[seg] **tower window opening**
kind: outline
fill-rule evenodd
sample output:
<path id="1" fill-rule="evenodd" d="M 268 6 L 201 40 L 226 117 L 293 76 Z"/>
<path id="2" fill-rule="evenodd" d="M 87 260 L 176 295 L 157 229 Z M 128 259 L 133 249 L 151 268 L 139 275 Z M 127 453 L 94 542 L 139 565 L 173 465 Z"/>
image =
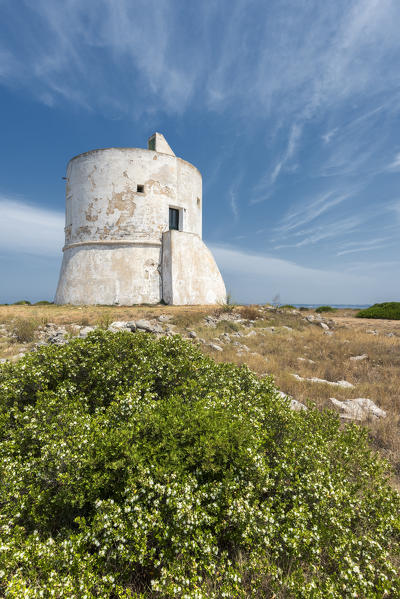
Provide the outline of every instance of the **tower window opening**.
<path id="1" fill-rule="evenodd" d="M 199 197 L 197 197 L 197 206 L 200 207 L 201 201 Z"/>
<path id="2" fill-rule="evenodd" d="M 179 230 L 179 210 L 174 208 L 169 208 L 169 229 L 172 230 Z"/>
<path id="3" fill-rule="evenodd" d="M 140 193 L 144 193 L 144 185 L 137 185 L 137 192 Z"/>

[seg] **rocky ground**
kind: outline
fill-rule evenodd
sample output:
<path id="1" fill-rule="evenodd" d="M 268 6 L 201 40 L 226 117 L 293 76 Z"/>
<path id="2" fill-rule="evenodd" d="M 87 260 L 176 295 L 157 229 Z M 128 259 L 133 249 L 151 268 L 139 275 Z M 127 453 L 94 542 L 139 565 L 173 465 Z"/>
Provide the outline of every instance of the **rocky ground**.
<path id="1" fill-rule="evenodd" d="M 1 306 L 0 311 L 0 361 L 17 360 L 44 344 L 62 345 L 77 336 L 84 337 L 97 327 L 114 331 L 126 330 L 135 334 L 139 331 L 159 336 L 180 334 L 200 346 L 204 352 L 211 355 L 218 361 L 228 361 L 247 365 L 261 375 L 272 375 L 282 394 L 289 396 L 292 409 L 302 410 L 314 403 L 319 409 L 336 409 L 344 423 L 355 421 L 369 428 L 372 442 L 394 466 L 396 485 L 400 478 L 400 321 L 389 321 L 357 319 L 353 311 L 341 311 L 325 316 L 310 310 L 275 309 L 269 306 L 223 306 L 216 309 L 207 307 L 189 307 L 183 308 L 164 306 L 123 308 L 114 307 Z"/>

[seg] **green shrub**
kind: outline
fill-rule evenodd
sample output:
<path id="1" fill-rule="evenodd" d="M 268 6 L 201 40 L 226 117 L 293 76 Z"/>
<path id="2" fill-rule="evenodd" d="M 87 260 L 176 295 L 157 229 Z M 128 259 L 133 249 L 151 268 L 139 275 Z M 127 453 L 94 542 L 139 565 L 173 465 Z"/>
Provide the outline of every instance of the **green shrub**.
<path id="1" fill-rule="evenodd" d="M 360 311 L 355 315 L 359 318 L 369 318 L 399 320 L 400 318 L 400 302 L 388 302 L 384 303 L 376 304 Z"/>
<path id="2" fill-rule="evenodd" d="M 53 305 L 54 303 L 55 302 L 51 302 L 46 300 L 42 300 L 40 301 L 39 301 L 33 304 L 36 306 L 45 305 Z"/>
<path id="3" fill-rule="evenodd" d="M 31 302 L 27 300 L 21 300 L 14 302 L 13 306 L 14 305 L 31 305 Z"/>
<path id="4" fill-rule="evenodd" d="M 296 309 L 295 306 L 289 304 L 285 304 L 285 305 L 280 306 L 280 309 Z"/>
<path id="5" fill-rule="evenodd" d="M 45 346 L 14 364 L 0 365 L 0 535 L 0 595 L 9 598 L 144 599 L 165 598 L 196 599 L 289 597 L 306 599 L 399 597 L 400 585 L 394 566 L 398 555 L 400 499 L 388 484 L 386 466 L 367 446 L 366 432 L 354 425 L 341 430 L 338 417 L 311 409 L 301 413 L 289 411 L 287 400 L 280 398 L 270 378 L 258 379 L 248 368 L 216 363 L 179 337 L 155 339 L 144 333 L 110 333 L 98 330 L 65 346 Z"/>
<path id="6" fill-rule="evenodd" d="M 337 309 L 327 305 L 325 306 L 320 306 L 317 308 L 316 308 L 315 312 L 319 313 L 330 312 L 336 312 L 337 310 Z"/>

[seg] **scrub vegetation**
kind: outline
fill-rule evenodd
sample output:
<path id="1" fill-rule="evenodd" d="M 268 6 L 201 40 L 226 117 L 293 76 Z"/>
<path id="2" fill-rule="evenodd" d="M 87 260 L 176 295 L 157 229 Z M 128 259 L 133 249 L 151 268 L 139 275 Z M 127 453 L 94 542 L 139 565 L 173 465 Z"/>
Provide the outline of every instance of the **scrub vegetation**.
<path id="1" fill-rule="evenodd" d="M 316 313 L 333 312 L 337 311 L 336 310 L 336 309 L 332 307 L 327 305 L 319 306 L 319 307 L 315 309 Z"/>
<path id="2" fill-rule="evenodd" d="M 364 318 L 387 319 L 400 320 L 400 302 L 388 302 L 384 303 L 376 304 L 368 308 L 361 310 L 357 315 L 358 318 Z"/>
<path id="3" fill-rule="evenodd" d="M 203 354 L 196 345 L 177 336 L 156 338 L 148 333 L 110 333 L 99 329 L 84 339 L 73 339 L 67 345 L 42 347 L 18 361 L 0 365 L 0 427 L 1 509 L 0 595 L 8 598 L 145 599 L 178 597 L 183 599 L 242 598 L 287 598 L 318 599 L 350 597 L 379 598 L 400 596 L 400 581 L 396 569 L 399 562 L 400 502 L 398 493 L 390 486 L 387 464 L 368 447 L 368 430 L 354 425 L 341 427 L 338 416 L 315 409 L 299 412 L 290 411 L 288 400 L 280 397 L 270 377 L 259 377 L 245 366 L 216 362 Z"/>

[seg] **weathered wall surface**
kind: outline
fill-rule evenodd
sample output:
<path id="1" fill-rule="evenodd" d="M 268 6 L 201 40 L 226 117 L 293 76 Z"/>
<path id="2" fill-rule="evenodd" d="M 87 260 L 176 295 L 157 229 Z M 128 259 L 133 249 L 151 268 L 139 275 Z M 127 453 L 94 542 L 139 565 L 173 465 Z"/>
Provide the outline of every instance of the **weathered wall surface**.
<path id="1" fill-rule="evenodd" d="M 226 301 L 226 291 L 224 283 L 218 268 L 210 251 L 201 239 L 195 234 L 176 231 L 169 231 L 163 234 L 162 261 L 163 285 L 163 298 L 166 303 L 180 305 L 211 304 L 222 303 Z"/>
<path id="2" fill-rule="evenodd" d="M 169 206 L 180 208 L 183 212 L 183 230 L 201 235 L 201 206 L 202 186 L 201 175 L 195 167 L 177 157 L 142 149 L 109 148 L 102 150 L 96 150 L 76 157 L 69 162 L 67 170 L 66 209 L 66 245 L 87 241 L 99 240 L 126 240 L 161 242 L 162 233 L 169 228 Z M 137 190 L 138 185 L 143 186 L 143 192 Z"/>
<path id="3" fill-rule="evenodd" d="M 201 235 L 202 223 L 202 182 L 200 173 L 194 166 L 175 156 L 142 149 L 110 148 L 86 153 L 71 159 L 67 169 L 65 245 L 63 262 L 55 302 L 79 304 L 114 304 L 158 303 L 162 298 L 161 267 L 160 252 L 163 232 L 169 229 L 169 207 L 180 209 L 181 229 Z"/>
<path id="4" fill-rule="evenodd" d="M 77 246 L 66 250 L 64 254 L 60 278 L 55 300 L 56 304 L 92 305 L 92 304 L 115 305 L 130 305 L 144 303 L 157 303 L 161 301 L 162 287 L 162 282 L 160 270 L 161 254 L 161 244 L 149 245 L 139 244 L 135 245 L 113 244 L 104 245 L 101 242 L 95 245 Z"/>
<path id="5" fill-rule="evenodd" d="M 212 304 L 226 300 L 225 286 L 213 257 L 202 241 L 202 181 L 200 172 L 191 164 L 175 156 L 162 134 L 156 134 L 151 138 L 157 151 L 133 148 L 112 148 L 91 151 L 73 158 L 67 168 L 65 241 L 63 261 L 55 301 L 59 304 L 114 304 L 127 305 L 165 301 L 172 304 Z M 179 209 L 179 231 L 169 231 L 169 208 Z"/>

